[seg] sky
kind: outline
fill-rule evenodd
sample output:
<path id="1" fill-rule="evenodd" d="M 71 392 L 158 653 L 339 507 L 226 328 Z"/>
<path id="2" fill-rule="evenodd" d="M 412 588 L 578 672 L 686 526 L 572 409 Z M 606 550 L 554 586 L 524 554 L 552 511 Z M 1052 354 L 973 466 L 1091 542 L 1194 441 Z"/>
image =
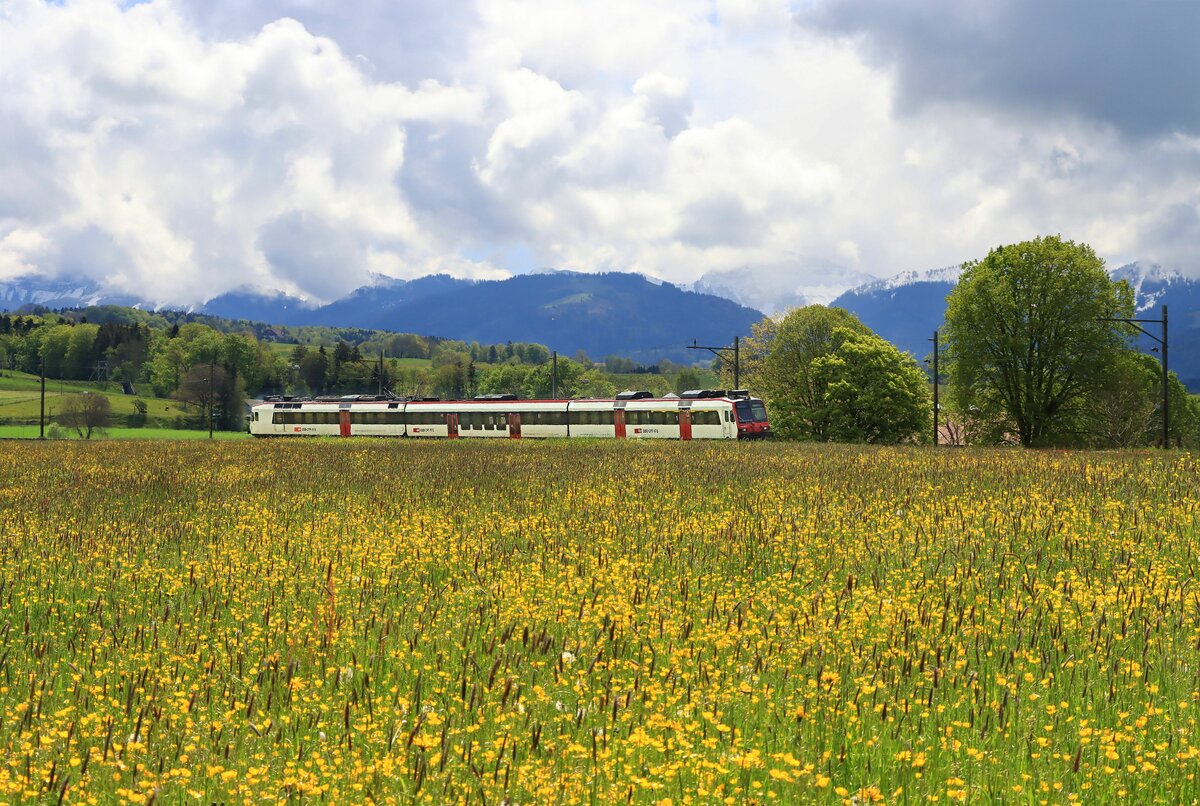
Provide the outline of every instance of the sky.
<path id="1" fill-rule="evenodd" d="M 0 281 L 30 274 L 99 279 L 116 290 L 163 302 L 196 303 L 236 287 L 279 290 L 317 301 L 335 300 L 379 274 L 407 279 L 433 273 L 488 279 L 544 268 L 638 272 L 673 282 L 737 285 L 752 303 L 780 294 L 828 295 L 865 279 L 962 263 L 1000 245 L 1051 233 L 1089 243 L 1113 266 L 1139 258 L 1200 277 L 1200 103 L 1200 4 L 1188 1 L 1045 0 L 461 0 L 149 0 L 0 0 Z"/>

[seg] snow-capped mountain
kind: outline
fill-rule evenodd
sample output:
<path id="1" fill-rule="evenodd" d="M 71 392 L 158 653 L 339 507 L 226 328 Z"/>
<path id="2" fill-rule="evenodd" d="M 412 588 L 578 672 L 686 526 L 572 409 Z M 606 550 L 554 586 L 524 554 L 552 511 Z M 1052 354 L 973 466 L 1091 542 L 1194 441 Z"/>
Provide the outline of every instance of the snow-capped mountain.
<path id="1" fill-rule="evenodd" d="M 879 281 L 875 275 L 851 269 L 825 261 L 808 260 L 793 266 L 761 267 L 747 267 L 706 273 L 689 287 L 693 291 L 721 296 L 747 306 L 761 310 L 772 316 L 792 308 L 812 304 L 828 304 L 848 289 Z M 820 276 L 816 282 L 805 278 Z"/>
<path id="2" fill-rule="evenodd" d="M 1138 313 L 1152 309 L 1164 303 L 1164 299 L 1172 286 L 1181 289 L 1192 282 L 1176 271 L 1165 269 L 1157 264 L 1138 261 L 1120 267 L 1110 272 L 1113 279 L 1126 281 L 1134 291 Z"/>
<path id="3" fill-rule="evenodd" d="M 73 307 L 100 304 L 107 296 L 103 288 L 98 284 L 89 280 L 44 278 L 29 276 L 0 283 L 0 308 L 7 310 L 16 310 L 27 307 L 42 306 L 49 308 Z"/>
<path id="4" fill-rule="evenodd" d="M 849 290 L 832 301 L 831 305 L 849 310 L 881 336 L 922 360 L 932 352 L 932 332 L 943 325 L 947 298 L 961 276 L 961 266 L 952 266 L 933 270 L 902 273 Z M 1110 272 L 1114 279 L 1125 280 L 1134 290 L 1138 316 L 1157 319 L 1163 304 L 1169 309 L 1172 360 L 1170 366 L 1189 387 L 1200 390 L 1200 282 L 1153 263 L 1139 261 L 1118 267 Z M 1148 350 L 1154 343 L 1144 338 L 1142 348 Z M 1158 325 L 1150 324 L 1146 328 L 1157 334 Z"/>

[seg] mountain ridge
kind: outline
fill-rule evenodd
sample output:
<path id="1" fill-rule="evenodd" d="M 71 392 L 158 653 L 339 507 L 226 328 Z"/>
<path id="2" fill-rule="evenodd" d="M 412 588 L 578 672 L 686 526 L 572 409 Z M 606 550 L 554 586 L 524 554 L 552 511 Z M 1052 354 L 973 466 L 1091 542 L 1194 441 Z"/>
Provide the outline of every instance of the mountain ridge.
<path id="1" fill-rule="evenodd" d="M 537 342 L 569 355 L 581 350 L 592 356 L 618 355 L 649 363 L 663 358 L 690 363 L 698 357 L 685 348 L 693 339 L 726 344 L 763 317 L 763 313 L 724 298 L 683 289 L 672 284 L 625 272 L 591 273 L 556 271 L 518 275 L 502 280 L 462 280 L 442 274 L 404 280 L 380 276 L 338 300 L 318 306 L 286 293 L 244 287 L 223 293 L 189 310 L 229 318 L 292 326 L 316 325 L 376 329 L 491 343 L 510 341 Z M 110 303 L 155 309 L 171 308 L 142 301 L 116 301 L 101 284 L 89 281 L 34 278 L 0 284 L 0 309 L 17 310 L 31 306 L 66 308 Z"/>

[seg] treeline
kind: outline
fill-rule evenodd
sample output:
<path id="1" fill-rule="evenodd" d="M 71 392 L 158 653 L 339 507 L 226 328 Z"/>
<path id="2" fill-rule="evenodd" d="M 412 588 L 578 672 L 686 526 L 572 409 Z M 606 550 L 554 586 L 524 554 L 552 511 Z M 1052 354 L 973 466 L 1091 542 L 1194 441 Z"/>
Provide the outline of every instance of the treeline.
<path id="1" fill-rule="evenodd" d="M 114 305 L 29 315 L 0 314 L 0 367 L 36 374 L 44 371 L 47 378 L 121 385 L 128 392 L 180 400 L 191 413 L 192 426 L 201 425 L 210 410 L 218 428 L 236 430 L 244 427 L 244 400 L 269 394 L 306 395 L 369 393 L 382 389 L 402 395 L 460 398 L 489 393 L 509 393 L 524 397 L 546 397 L 555 391 L 563 397 L 610 396 L 629 383 L 619 373 L 638 375 L 637 386 L 658 393 L 700 386 L 700 374 L 667 361 L 649 367 L 614 355 L 598 365 L 583 353 L 557 359 L 557 383 L 548 347 L 532 343 L 483 344 L 381 331 L 318 327 L 276 328 L 184 313 L 148 312 Z M 281 348 L 281 338 L 292 343 Z"/>

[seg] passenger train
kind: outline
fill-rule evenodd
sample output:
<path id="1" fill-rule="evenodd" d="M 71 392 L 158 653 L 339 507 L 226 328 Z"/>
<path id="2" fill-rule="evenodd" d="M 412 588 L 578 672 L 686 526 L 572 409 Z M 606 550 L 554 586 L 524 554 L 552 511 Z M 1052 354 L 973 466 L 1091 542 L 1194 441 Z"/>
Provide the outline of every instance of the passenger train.
<path id="1" fill-rule="evenodd" d="M 771 432 L 764 403 L 742 390 L 694 390 L 675 398 L 653 398 L 649 392 L 624 392 L 614 399 L 520 400 L 511 395 L 482 396 L 471 400 L 397 399 L 384 396 L 353 395 L 310 399 L 270 398 L 252 408 L 248 424 L 250 433 L 257 437 L 286 436 L 370 436 L 466 438 L 510 438 L 583 437 L 629 439 L 748 439 L 769 437 Z"/>

